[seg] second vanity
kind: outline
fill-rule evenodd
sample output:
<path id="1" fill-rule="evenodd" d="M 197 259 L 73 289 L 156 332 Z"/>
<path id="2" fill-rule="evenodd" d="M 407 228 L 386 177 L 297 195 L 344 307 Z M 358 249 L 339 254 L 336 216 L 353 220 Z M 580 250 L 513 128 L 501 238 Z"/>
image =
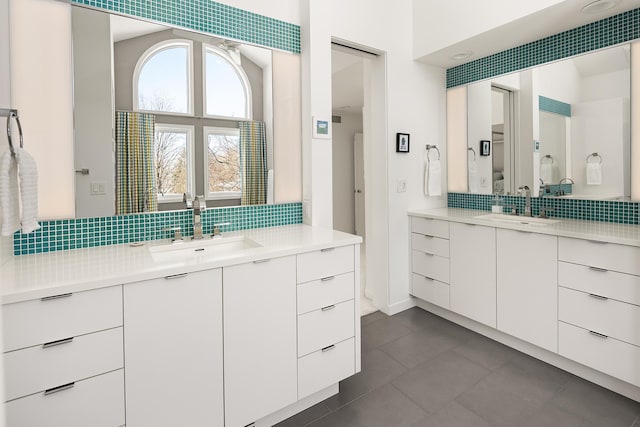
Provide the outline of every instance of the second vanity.
<path id="1" fill-rule="evenodd" d="M 227 233 L 222 239 L 246 240 L 254 243 L 242 251 L 229 251 L 228 255 L 193 249 L 192 257 L 166 250 L 156 242 L 137 247 L 121 245 L 12 258 L 1 270 L 6 404 L 8 426 L 56 425 L 92 427 L 204 425 L 233 427 L 270 426 L 338 392 L 338 382 L 360 371 L 359 262 L 359 236 L 299 225 Z"/>
<path id="2" fill-rule="evenodd" d="M 411 292 L 419 306 L 491 338 L 636 400 L 640 401 L 640 261 L 640 231 L 638 226 L 562 219 L 558 221 L 533 218 L 490 215 L 483 211 L 454 208 L 443 208 L 410 212 L 411 275 Z"/>

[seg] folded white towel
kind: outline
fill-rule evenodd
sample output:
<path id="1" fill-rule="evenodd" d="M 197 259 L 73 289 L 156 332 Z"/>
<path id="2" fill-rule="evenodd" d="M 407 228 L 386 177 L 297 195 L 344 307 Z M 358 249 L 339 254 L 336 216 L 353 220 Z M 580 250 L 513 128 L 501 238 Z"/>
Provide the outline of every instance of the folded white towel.
<path id="1" fill-rule="evenodd" d="M 587 185 L 602 185 L 602 168 L 600 163 L 594 162 L 587 162 L 586 171 Z"/>
<path id="2" fill-rule="evenodd" d="M 427 161 L 427 168 L 426 175 L 427 179 L 425 191 L 425 194 L 429 196 L 440 196 L 442 193 L 441 186 L 442 180 L 441 165 L 440 160 L 436 160 Z"/>
<path id="3" fill-rule="evenodd" d="M 477 165 L 476 161 L 469 161 L 468 168 L 468 177 L 469 193 L 478 193 L 478 174 Z"/>
<path id="4" fill-rule="evenodd" d="M 267 181 L 267 204 L 274 204 L 274 186 L 273 188 L 274 182 L 274 173 L 273 169 L 269 169 L 271 170 L 268 170 Z"/>
<path id="5" fill-rule="evenodd" d="M 9 236 L 20 229 L 19 211 L 19 207 L 17 167 L 17 159 L 9 151 L 5 151 L 0 158 L 0 205 L 2 214 L 0 220 L 2 222 L 0 232 L 1 236 Z"/>
<path id="6" fill-rule="evenodd" d="M 553 165 L 550 163 L 541 163 L 540 166 L 540 177 L 545 185 L 549 184 L 549 185 L 553 183 Z"/>
<path id="7" fill-rule="evenodd" d="M 40 228 L 40 226 L 37 221 L 38 208 L 37 173 L 37 168 L 36 163 L 31 155 L 21 148 L 16 148 L 16 157 L 18 165 L 18 170 L 21 202 L 22 206 L 21 229 L 22 233 L 30 233 Z"/>

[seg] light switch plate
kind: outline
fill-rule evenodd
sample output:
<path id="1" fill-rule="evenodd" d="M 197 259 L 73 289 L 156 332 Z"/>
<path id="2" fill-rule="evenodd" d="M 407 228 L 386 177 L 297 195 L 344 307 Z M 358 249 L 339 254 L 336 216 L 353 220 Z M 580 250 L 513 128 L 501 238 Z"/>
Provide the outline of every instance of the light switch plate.
<path id="1" fill-rule="evenodd" d="M 106 193 L 106 183 L 104 182 L 91 182 L 90 186 L 91 190 L 91 195 L 105 195 Z"/>
<path id="2" fill-rule="evenodd" d="M 406 180 L 398 180 L 397 183 L 397 193 L 401 193 L 406 192 L 406 186 L 407 188 Z"/>

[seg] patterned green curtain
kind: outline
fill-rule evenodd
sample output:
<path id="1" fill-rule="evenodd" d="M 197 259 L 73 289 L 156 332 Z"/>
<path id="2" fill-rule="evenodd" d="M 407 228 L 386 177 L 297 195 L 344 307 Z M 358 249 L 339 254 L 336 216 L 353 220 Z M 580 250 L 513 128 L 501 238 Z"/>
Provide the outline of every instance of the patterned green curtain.
<path id="1" fill-rule="evenodd" d="M 239 137 L 240 164 L 242 184 L 242 188 L 241 205 L 266 204 L 267 170 L 266 135 L 264 122 L 239 122 Z"/>
<path id="2" fill-rule="evenodd" d="M 151 114 L 121 111 L 116 111 L 116 214 L 123 214 L 144 212 L 157 210 L 157 196 L 155 174 L 154 150 L 155 128 L 155 116 Z"/>

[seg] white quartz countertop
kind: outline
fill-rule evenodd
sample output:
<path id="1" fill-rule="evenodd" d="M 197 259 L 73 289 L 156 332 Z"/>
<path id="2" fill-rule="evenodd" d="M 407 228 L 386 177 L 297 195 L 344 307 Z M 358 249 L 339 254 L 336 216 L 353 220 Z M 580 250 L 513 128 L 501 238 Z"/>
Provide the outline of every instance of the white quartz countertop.
<path id="1" fill-rule="evenodd" d="M 132 247 L 126 244 L 13 257 L 0 268 L 0 291 L 3 304 L 12 303 L 54 295 L 87 290 L 140 281 L 177 274 L 204 270 L 250 262 L 262 259 L 292 255 L 297 253 L 314 251 L 330 247 L 341 246 L 362 243 L 361 237 L 329 229 L 304 225 L 283 226 L 224 233 L 224 237 L 243 236 L 259 243 L 261 247 L 247 249 L 224 256 L 209 257 L 205 255 L 167 261 L 155 261 L 149 250 L 150 246 L 168 244 L 168 240 L 150 241 L 139 247 Z"/>
<path id="2" fill-rule="evenodd" d="M 411 216 L 446 220 L 448 221 L 490 226 L 498 228 L 510 229 L 566 237 L 621 244 L 633 246 L 640 246 L 640 225 L 634 225 L 611 223 L 595 221 L 587 221 L 558 218 L 551 218 L 560 221 L 553 224 L 543 225 L 523 224 L 499 221 L 476 217 L 492 213 L 487 211 L 457 208 L 438 208 L 422 210 L 409 211 L 407 215 Z M 524 221 L 527 217 L 521 217 Z"/>

